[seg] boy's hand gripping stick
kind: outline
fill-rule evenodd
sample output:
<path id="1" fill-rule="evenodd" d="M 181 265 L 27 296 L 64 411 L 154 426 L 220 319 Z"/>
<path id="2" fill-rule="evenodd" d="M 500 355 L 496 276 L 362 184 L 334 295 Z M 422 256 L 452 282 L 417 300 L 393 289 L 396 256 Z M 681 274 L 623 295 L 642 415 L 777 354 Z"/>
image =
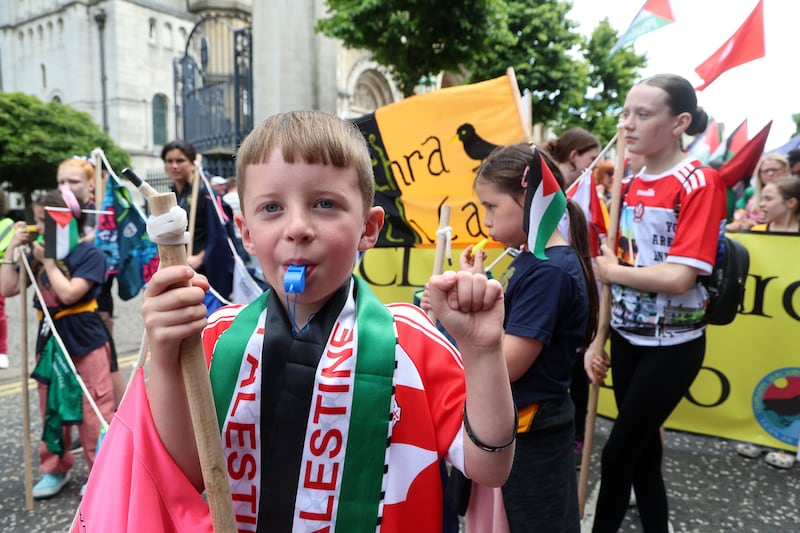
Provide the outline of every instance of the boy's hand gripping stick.
<path id="1" fill-rule="evenodd" d="M 198 453 L 213 526 L 215 532 L 235 532 L 237 528 L 232 505 L 232 499 L 222 449 L 220 434 L 207 366 L 200 336 L 198 335 L 186 339 L 181 343 L 180 360 Z M 126 169 L 121 172 L 138 188 L 145 198 L 153 215 L 158 216 L 168 212 L 178 204 L 174 193 L 160 194 L 148 184 L 140 179 L 131 169 Z M 166 266 L 187 265 L 187 253 L 185 244 L 158 244 L 160 264 Z"/>

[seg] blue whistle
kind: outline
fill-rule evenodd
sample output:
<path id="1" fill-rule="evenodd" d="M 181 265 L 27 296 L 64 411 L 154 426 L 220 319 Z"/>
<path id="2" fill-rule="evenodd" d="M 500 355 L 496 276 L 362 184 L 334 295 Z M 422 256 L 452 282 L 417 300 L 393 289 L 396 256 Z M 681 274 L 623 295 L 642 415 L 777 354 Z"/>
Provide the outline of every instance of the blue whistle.
<path id="1" fill-rule="evenodd" d="M 284 275 L 284 289 L 287 294 L 298 294 L 304 292 L 306 266 L 304 265 L 300 266 L 290 265 Z"/>

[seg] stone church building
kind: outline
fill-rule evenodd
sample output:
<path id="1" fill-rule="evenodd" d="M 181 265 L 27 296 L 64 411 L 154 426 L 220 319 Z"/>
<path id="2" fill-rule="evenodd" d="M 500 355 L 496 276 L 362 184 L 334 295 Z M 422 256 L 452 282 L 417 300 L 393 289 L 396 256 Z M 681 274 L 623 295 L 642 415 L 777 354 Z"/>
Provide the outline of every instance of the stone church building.
<path id="1" fill-rule="evenodd" d="M 211 174 L 233 175 L 232 153 L 256 122 L 275 112 L 303 108 L 321 109 L 350 119 L 403 97 L 390 78 L 364 51 L 346 50 L 339 42 L 314 33 L 315 21 L 325 14 L 324 0 L 3 0 L 0 4 L 0 91 L 23 92 L 47 101 L 56 100 L 87 112 L 131 156 L 133 167 L 152 180 L 164 174 L 159 156 L 162 145 L 175 137 L 191 141 L 204 156 L 204 165 Z"/>

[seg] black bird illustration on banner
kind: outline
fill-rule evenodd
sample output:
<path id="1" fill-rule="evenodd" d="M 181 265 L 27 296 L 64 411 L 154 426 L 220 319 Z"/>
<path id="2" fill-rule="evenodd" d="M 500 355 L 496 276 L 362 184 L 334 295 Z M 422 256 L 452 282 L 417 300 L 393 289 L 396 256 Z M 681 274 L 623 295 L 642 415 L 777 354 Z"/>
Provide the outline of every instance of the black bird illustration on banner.
<path id="1" fill-rule="evenodd" d="M 456 134 L 451 141 L 461 140 L 465 152 L 472 160 L 481 161 L 487 157 L 492 150 L 498 146 L 490 143 L 478 135 L 473 125 L 469 123 L 465 123 L 458 127 Z"/>

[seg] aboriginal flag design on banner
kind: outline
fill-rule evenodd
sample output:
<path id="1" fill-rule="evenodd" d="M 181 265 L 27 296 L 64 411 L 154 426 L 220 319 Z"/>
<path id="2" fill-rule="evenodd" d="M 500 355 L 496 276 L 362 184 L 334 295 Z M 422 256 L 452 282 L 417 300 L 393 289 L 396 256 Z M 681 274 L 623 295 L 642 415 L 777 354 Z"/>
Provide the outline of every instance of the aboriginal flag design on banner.
<path id="1" fill-rule="evenodd" d="M 380 108 L 372 113 L 353 120 L 367 140 L 372 158 L 376 188 L 375 204 L 384 208 L 386 219 L 376 247 L 435 246 L 440 206 L 447 203 L 452 209 L 450 225 L 453 230 L 453 242 L 471 243 L 481 234 L 480 207 L 472 189 L 475 172 L 481 161 L 495 146 L 527 141 L 528 134 L 521 118 L 521 97 L 512 70 L 507 75 L 475 84 L 458 86 L 413 96 Z"/>

